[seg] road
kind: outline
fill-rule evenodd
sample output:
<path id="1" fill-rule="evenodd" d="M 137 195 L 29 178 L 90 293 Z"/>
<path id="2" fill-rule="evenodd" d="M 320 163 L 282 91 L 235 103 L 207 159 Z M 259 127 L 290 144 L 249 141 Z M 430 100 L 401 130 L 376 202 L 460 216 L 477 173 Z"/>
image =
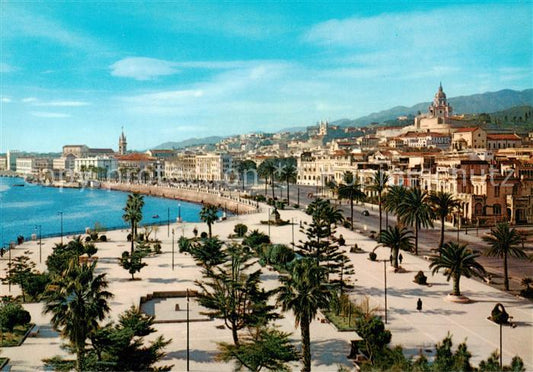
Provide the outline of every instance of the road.
<path id="1" fill-rule="evenodd" d="M 496 287 L 502 287 L 503 266 L 502 259 L 484 256 L 488 248 L 487 244 L 481 240 L 482 236 L 491 230 L 486 228 L 462 230 L 459 233 L 459 242 L 468 244 L 471 249 L 480 251 L 482 255 L 478 260 L 493 277 Z M 379 231 L 379 212 L 377 206 L 367 204 L 363 205 L 354 205 L 354 228 L 363 231 Z M 521 260 L 511 257 L 509 261 L 509 272 L 511 289 L 516 291 L 521 288 L 520 281 L 525 277 L 533 277 L 533 262 L 529 260 Z M 436 222 L 434 228 L 422 229 L 419 233 L 419 256 L 432 255 L 437 247 L 440 237 L 440 223 Z M 296 203 L 299 197 L 300 207 L 305 207 L 314 200 L 317 189 L 311 186 L 299 186 L 291 185 L 289 192 L 291 205 Z M 458 241 L 457 229 L 447 227 L 445 234 L 445 241 Z M 349 202 L 343 201 L 340 206 L 345 217 L 350 217 L 350 209 Z M 275 192 L 276 197 L 286 199 L 286 187 L 276 187 Z M 528 255 L 533 255 L 532 241 L 527 241 L 525 248 Z M 264 194 L 264 186 L 257 186 L 252 192 Z M 394 216 L 389 215 L 389 224 L 395 224 Z M 272 188 L 268 187 L 267 198 L 272 196 Z M 383 210 L 383 228 L 386 228 L 385 212 Z M 363 210 L 369 210 L 369 216 L 361 215 Z M 520 227 L 531 232 L 533 227 Z"/>

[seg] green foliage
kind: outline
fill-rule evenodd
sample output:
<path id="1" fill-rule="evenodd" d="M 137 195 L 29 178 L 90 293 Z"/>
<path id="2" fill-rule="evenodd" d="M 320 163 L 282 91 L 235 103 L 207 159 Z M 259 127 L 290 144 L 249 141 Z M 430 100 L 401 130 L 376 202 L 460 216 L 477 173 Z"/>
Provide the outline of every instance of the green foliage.
<path id="1" fill-rule="evenodd" d="M 263 244 L 269 244 L 270 240 L 269 236 L 263 233 L 256 229 L 256 230 L 251 231 L 243 240 L 242 244 L 251 248 L 251 249 L 255 250 Z"/>
<path id="2" fill-rule="evenodd" d="M 120 260 L 119 265 L 129 272 L 131 275 L 131 279 L 134 280 L 134 274 L 139 271 L 148 264 L 141 261 L 144 256 L 143 252 L 137 249 L 131 255 L 130 252 L 126 251 L 123 252 Z"/>
<path id="3" fill-rule="evenodd" d="M 188 253 L 190 252 L 191 244 L 191 239 L 186 238 L 185 236 L 181 236 L 178 240 L 178 244 L 179 252 L 182 253 Z"/>
<path id="4" fill-rule="evenodd" d="M 390 331 L 385 330 L 385 326 L 380 317 L 373 316 L 371 317 L 359 317 L 356 322 L 356 332 L 363 340 L 364 349 L 363 350 L 372 362 L 377 354 L 378 355 L 390 342 L 392 336 Z"/>
<path id="5" fill-rule="evenodd" d="M 108 284 L 104 274 L 95 275 L 96 262 L 89 265 L 85 264 L 79 264 L 75 258 L 70 261 L 66 270 L 59 275 L 53 276 L 52 284 L 46 294 L 44 312 L 52 314 L 51 322 L 55 330 L 68 340 L 71 347 L 77 355 L 76 366 L 77 371 L 82 371 L 85 361 L 86 341 L 98 328 L 99 321 L 103 320 L 110 310 L 107 300 L 114 296 L 106 290 Z"/>
<path id="6" fill-rule="evenodd" d="M 87 351 L 82 370 L 94 371 L 169 371 L 173 366 L 155 366 L 166 354 L 163 350 L 171 341 L 160 336 L 146 344 L 144 337 L 156 332 L 153 326 L 154 317 L 142 313 L 133 306 L 120 315 L 118 323 L 110 323 L 94 331 L 90 337 L 92 348 Z M 46 365 L 57 371 L 71 370 L 74 366 L 73 361 L 63 359 L 58 357 L 45 360 Z"/>
<path id="7" fill-rule="evenodd" d="M 366 199 L 366 194 L 361 190 L 361 186 L 356 176 L 354 176 L 352 172 L 348 171 L 343 174 L 343 182 L 337 186 L 337 194 L 339 199 L 346 199 L 350 201 L 350 218 L 351 228 L 353 231 L 353 207 L 354 201 L 362 201 Z"/>
<path id="8" fill-rule="evenodd" d="M 444 269 L 447 277 L 447 282 L 453 277 L 453 295 L 460 296 L 460 279 L 462 275 L 468 278 L 474 275 L 481 277 L 485 275 L 485 269 L 476 260 L 480 255 L 471 251 L 466 244 L 459 244 L 455 242 L 448 242 L 442 247 L 440 256 L 436 256 L 432 258 L 430 266 L 433 275 L 441 269 Z"/>
<path id="9" fill-rule="evenodd" d="M 428 193 L 417 188 L 416 188 L 406 190 L 404 197 L 396 208 L 400 221 L 405 224 L 412 226 L 414 228 L 415 238 L 415 254 L 418 255 L 418 237 L 420 228 L 433 227 L 433 219 L 436 217 L 430 203 L 430 197 Z"/>
<path id="10" fill-rule="evenodd" d="M 133 193 L 128 195 L 128 199 L 124 208 L 123 220 L 131 225 L 131 244 L 130 253 L 133 254 L 134 248 L 134 242 L 137 238 L 137 231 L 138 225 L 142 219 L 143 215 L 142 213 L 142 209 L 144 206 L 144 198 L 141 194 Z"/>
<path id="11" fill-rule="evenodd" d="M 19 285 L 22 293 L 22 299 L 24 303 L 26 300 L 26 289 L 29 278 L 35 275 L 34 271 L 35 263 L 31 261 L 29 257 L 25 255 L 21 255 L 14 258 L 7 264 L 6 271 L 6 278 L 3 282 Z"/>
<path id="12" fill-rule="evenodd" d="M 501 223 L 492 229 L 489 235 L 483 237 L 483 240 L 489 244 L 489 249 L 486 254 L 490 257 L 497 257 L 503 259 L 504 271 L 504 284 L 505 290 L 509 290 L 508 260 L 508 256 L 526 260 L 527 256 L 523 249 L 520 245 L 522 241 L 522 237 L 516 229 L 511 229 L 508 223 Z"/>
<path id="13" fill-rule="evenodd" d="M 27 293 L 32 299 L 38 300 L 45 294 L 46 287 L 50 282 L 50 276 L 46 273 L 32 273 L 27 279 L 25 287 Z"/>
<path id="14" fill-rule="evenodd" d="M 399 268 L 398 258 L 400 250 L 411 251 L 412 247 L 413 248 L 411 231 L 410 231 L 405 228 L 400 229 L 397 225 L 395 226 L 389 226 L 387 230 L 380 231 L 379 239 L 380 245 L 387 247 L 391 249 L 391 253 L 393 257 L 393 264 L 394 268 Z"/>
<path id="15" fill-rule="evenodd" d="M 273 371 L 292 371 L 287 363 L 299 360 L 299 355 L 296 349 L 291 343 L 288 333 L 282 332 L 274 328 L 269 328 L 263 327 L 257 332 L 251 333 L 251 335 L 243 339 L 237 346 L 229 343 L 220 343 L 219 346 L 220 353 L 217 357 L 217 359 L 225 362 L 236 361 L 236 371 L 244 367 L 251 371 L 260 371 L 262 368 Z"/>
<path id="16" fill-rule="evenodd" d="M 234 228 L 234 231 L 237 236 L 237 237 L 241 238 L 244 237 L 248 230 L 248 228 L 246 225 L 242 224 L 236 224 Z"/>
<path id="17" fill-rule="evenodd" d="M 154 251 L 156 254 L 160 254 L 162 251 L 161 247 L 161 243 L 158 242 L 153 245 Z"/>
<path id="18" fill-rule="evenodd" d="M 196 241 L 190 244 L 189 252 L 198 264 L 206 268 L 210 268 L 216 265 L 218 265 L 226 261 L 227 257 L 223 249 L 224 242 L 219 239 L 215 237 L 216 238 L 208 238 L 198 241 Z"/>
<path id="19" fill-rule="evenodd" d="M 198 296 L 198 302 L 209 310 L 204 313 L 211 317 L 223 319 L 226 327 L 232 331 L 233 340 L 235 345 L 239 344 L 238 331 L 245 328 L 266 325 L 269 321 L 278 317 L 274 311 L 274 307 L 266 304 L 273 293 L 261 288 L 260 270 L 250 271 L 251 266 L 255 264 L 249 249 L 239 245 L 230 245 L 223 252 L 226 257 L 225 263 L 212 267 L 206 267 L 203 272 L 206 279 L 195 283 L 202 289 Z"/>
<path id="20" fill-rule="evenodd" d="M 377 257 L 377 254 L 374 252 L 370 252 L 369 255 L 369 259 L 372 261 L 376 261 Z"/>
<path id="21" fill-rule="evenodd" d="M 29 312 L 24 309 L 19 303 L 9 302 L 2 302 L 0 305 L 0 326 L 3 331 L 13 332 L 14 327 L 20 325 L 25 325 L 31 322 L 31 316 Z"/>
<path id="22" fill-rule="evenodd" d="M 209 237 L 210 239 L 212 236 L 212 225 L 218 218 L 218 209 L 216 206 L 210 205 L 204 205 L 201 210 L 199 214 L 200 215 L 200 219 L 208 225 Z"/>
<path id="23" fill-rule="evenodd" d="M 267 263 L 268 263 L 276 267 L 277 266 L 284 268 L 290 262 L 295 258 L 295 254 L 293 250 L 287 246 L 280 244 L 271 245 L 266 249 L 265 256 Z"/>
<path id="24" fill-rule="evenodd" d="M 82 240 L 81 236 L 77 236 L 66 244 L 57 243 L 53 248 L 52 254 L 48 256 L 46 263 L 48 271 L 50 275 L 60 275 L 63 271 L 67 269 L 69 262 L 73 259 L 78 259 L 79 256 L 86 253 L 89 255 L 89 252 L 94 252 L 91 244 L 85 245 Z"/>

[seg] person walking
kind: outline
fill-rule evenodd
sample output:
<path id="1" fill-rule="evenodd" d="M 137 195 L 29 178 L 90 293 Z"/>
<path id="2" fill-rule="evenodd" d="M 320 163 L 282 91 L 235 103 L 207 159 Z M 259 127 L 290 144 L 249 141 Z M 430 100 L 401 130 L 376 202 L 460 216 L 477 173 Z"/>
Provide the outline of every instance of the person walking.
<path id="1" fill-rule="evenodd" d="M 417 305 L 416 307 L 418 311 L 421 311 L 422 309 L 422 301 L 419 297 L 417 301 Z"/>
<path id="2" fill-rule="evenodd" d="M 398 256 L 400 264 L 402 264 L 403 258 L 402 254 L 400 252 L 399 258 Z"/>
<path id="3" fill-rule="evenodd" d="M 391 266 L 393 263 L 393 257 L 394 256 L 390 255 L 389 259 Z"/>

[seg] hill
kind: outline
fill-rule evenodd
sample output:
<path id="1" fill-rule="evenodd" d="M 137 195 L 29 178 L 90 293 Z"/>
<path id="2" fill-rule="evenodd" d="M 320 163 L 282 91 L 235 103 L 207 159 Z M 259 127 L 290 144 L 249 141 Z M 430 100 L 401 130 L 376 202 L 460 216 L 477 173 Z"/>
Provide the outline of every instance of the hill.
<path id="1" fill-rule="evenodd" d="M 506 89 L 495 92 L 490 92 L 465 96 L 461 96 L 449 98 L 448 101 L 452 107 L 455 114 L 467 114 L 488 113 L 502 111 L 517 106 L 524 106 L 533 105 L 533 89 L 528 89 L 521 91 Z M 352 120 L 343 119 L 331 123 L 332 125 L 349 126 L 364 126 L 374 122 L 381 123 L 389 120 L 393 120 L 400 116 L 415 116 L 419 112 L 426 112 L 430 102 L 422 102 L 409 107 L 405 106 L 397 106 L 387 110 L 382 111 Z"/>
<path id="2" fill-rule="evenodd" d="M 215 144 L 224 139 L 224 137 L 214 136 L 202 138 L 190 138 L 182 141 L 176 142 L 166 142 L 159 145 L 152 149 L 177 149 L 189 147 L 193 146 L 204 145 Z"/>

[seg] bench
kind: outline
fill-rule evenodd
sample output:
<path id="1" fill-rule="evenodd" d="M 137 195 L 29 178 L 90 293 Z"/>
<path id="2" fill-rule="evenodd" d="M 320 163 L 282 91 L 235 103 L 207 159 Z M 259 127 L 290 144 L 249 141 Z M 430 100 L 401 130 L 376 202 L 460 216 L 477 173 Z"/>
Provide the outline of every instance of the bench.
<path id="1" fill-rule="evenodd" d="M 28 335 L 30 337 L 37 337 L 39 333 L 40 329 L 41 328 L 37 325 L 35 325 L 31 330 Z"/>

